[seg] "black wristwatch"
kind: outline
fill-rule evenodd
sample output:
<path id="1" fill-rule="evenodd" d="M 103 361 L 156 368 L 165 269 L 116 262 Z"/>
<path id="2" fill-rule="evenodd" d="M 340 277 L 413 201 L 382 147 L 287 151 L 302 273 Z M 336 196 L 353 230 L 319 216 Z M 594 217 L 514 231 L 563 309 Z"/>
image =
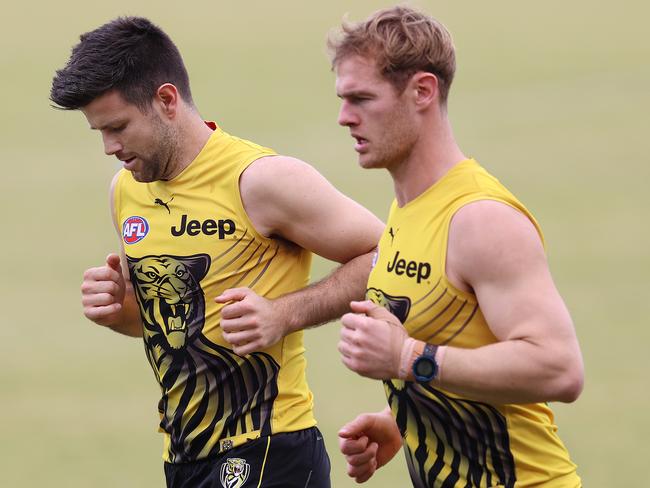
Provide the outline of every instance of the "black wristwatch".
<path id="1" fill-rule="evenodd" d="M 438 372 L 438 365 L 435 359 L 436 352 L 438 348 L 438 345 L 429 344 L 427 343 L 421 355 L 416 358 L 412 365 L 413 372 L 416 382 L 421 383 L 428 383 L 435 378 Z"/>

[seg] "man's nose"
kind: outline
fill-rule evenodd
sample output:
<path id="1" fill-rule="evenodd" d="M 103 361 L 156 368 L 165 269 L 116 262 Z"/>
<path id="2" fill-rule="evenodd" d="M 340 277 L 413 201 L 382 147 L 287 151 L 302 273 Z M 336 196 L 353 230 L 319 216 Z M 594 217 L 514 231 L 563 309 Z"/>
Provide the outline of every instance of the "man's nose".
<path id="1" fill-rule="evenodd" d="M 105 155 L 113 155 L 122 150 L 122 146 L 120 142 L 119 142 L 117 138 L 109 134 L 103 133 L 102 135 L 104 147 Z"/>
<path id="2" fill-rule="evenodd" d="M 350 126 L 358 124 L 358 118 L 350 107 L 348 102 L 343 101 L 340 109 L 338 117 L 338 121 L 339 125 L 344 126 Z"/>

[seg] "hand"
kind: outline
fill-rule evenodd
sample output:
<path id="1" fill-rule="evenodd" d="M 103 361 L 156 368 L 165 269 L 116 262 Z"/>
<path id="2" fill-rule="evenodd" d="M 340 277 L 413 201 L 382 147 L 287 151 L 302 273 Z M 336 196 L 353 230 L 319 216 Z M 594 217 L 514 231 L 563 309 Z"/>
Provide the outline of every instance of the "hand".
<path id="1" fill-rule="evenodd" d="M 376 470 L 389 462 L 402 446 L 402 438 L 390 410 L 386 408 L 383 412 L 362 414 L 339 430 L 339 447 L 347 462 L 347 474 L 358 483 L 362 483 L 368 480 Z"/>
<path id="2" fill-rule="evenodd" d="M 275 302 L 261 297 L 248 288 L 233 288 L 225 291 L 214 300 L 218 303 L 229 303 L 221 309 L 221 326 L 224 339 L 233 346 L 233 351 L 241 356 L 266 348 L 276 343 L 285 336 L 288 331 L 288 317 L 279 311 Z"/>
<path id="3" fill-rule="evenodd" d="M 351 302 L 351 307 L 354 313 L 348 313 L 341 318 L 342 325 L 338 349 L 342 356 L 342 360 L 345 366 L 363 376 L 375 379 L 390 379 L 399 377 L 401 352 L 404 341 L 408 338 L 408 334 L 397 318 L 387 310 L 369 301 L 362 302 Z"/>
<path id="4" fill-rule="evenodd" d="M 123 276 L 119 254 L 109 254 L 106 259 L 106 265 L 99 267 L 91 268 L 85 271 L 81 288 L 82 296 L 82 304 L 84 308 L 84 315 L 89 319 L 100 325 L 111 326 L 118 322 L 125 295 L 125 280 Z"/>

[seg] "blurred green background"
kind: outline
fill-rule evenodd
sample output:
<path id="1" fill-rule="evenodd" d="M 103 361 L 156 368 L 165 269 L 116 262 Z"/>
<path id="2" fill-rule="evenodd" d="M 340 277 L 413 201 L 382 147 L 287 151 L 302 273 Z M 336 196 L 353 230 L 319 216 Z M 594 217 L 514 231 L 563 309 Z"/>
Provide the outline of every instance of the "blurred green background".
<path id="1" fill-rule="evenodd" d="M 169 33 L 185 56 L 199 110 L 231 132 L 310 162 L 342 190 L 385 219 L 392 194 L 391 180 L 384 172 L 364 172 L 358 168 L 351 138 L 336 123 L 338 105 L 325 48 L 325 35 L 347 12 L 354 21 L 391 2 L 194 1 L 185 4 L 137 0 L 96 3 L 67 0 L 40 5 L 30 2 L 13 3 L 3 9 L 0 62 L 2 88 L 0 210 L 2 218 L 0 364 L 0 485 L 8 487 L 162 487 L 161 436 L 156 433 L 158 388 L 145 358 L 142 343 L 104 330 L 83 319 L 78 297 L 83 269 L 100 263 L 119 244 L 110 223 L 107 189 L 117 161 L 104 156 L 99 135 L 90 132 L 82 115 L 51 110 L 48 99 L 52 74 L 65 63 L 79 35 L 123 13 L 148 16 Z M 646 33 L 650 8 L 643 2 L 519 2 L 512 0 L 492 2 L 410 2 L 445 22 L 456 40 L 458 69 L 450 100 L 450 113 L 460 146 L 494 173 L 533 211 L 544 228 L 552 271 L 575 320 L 586 363 L 586 387 L 580 399 L 573 405 L 553 405 L 560 431 L 588 488 L 646 486 L 650 401 L 648 374 L 650 238 L 648 227 L 650 164 L 646 147 L 650 125 L 650 42 Z M 362 411 L 381 409 L 385 402 L 380 384 L 350 374 L 341 364 L 336 349 L 339 325 L 331 324 L 307 333 L 310 384 L 315 394 L 317 416 L 331 452 L 334 488 L 351 487 L 336 442 L 336 429 Z M 410 487 L 401 454 L 378 473 L 367 486 Z M 332 263 L 315 261 L 314 279 L 326 273 Z"/>

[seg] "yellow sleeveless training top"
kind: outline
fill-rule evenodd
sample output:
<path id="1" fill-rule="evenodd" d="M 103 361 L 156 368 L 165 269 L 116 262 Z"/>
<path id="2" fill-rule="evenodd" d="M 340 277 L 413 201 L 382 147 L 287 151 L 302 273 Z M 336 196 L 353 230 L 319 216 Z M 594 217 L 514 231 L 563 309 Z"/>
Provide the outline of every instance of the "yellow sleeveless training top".
<path id="1" fill-rule="evenodd" d="M 565 448 L 556 433 L 552 412 L 546 404 L 496 405 L 473 401 L 428 385 L 392 380 L 383 382 L 389 403 L 403 436 L 407 463 L 415 487 L 527 487 L 572 488 L 580 486 L 580 480 Z M 411 337 L 430 343 L 465 348 L 475 348 L 496 342 L 480 310 L 475 295 L 456 289 L 448 280 L 445 269 L 449 224 L 456 211 L 470 202 L 489 199 L 505 203 L 525 214 L 542 234 L 535 219 L 515 197 L 473 160 L 465 160 L 454 167 L 440 180 L 418 197 L 401 208 L 393 202 L 368 285 L 367 297 L 390 310 L 403 322 Z"/>
<path id="2" fill-rule="evenodd" d="M 159 404 L 160 430 L 165 436 L 164 460 L 173 463 L 194 461 L 225 451 L 248 440 L 280 432 L 300 430 L 314 425 L 312 394 L 306 382 L 302 331 L 290 334 L 268 349 L 243 357 L 237 356 L 223 339 L 220 327 L 220 311 L 223 305 L 214 302 L 214 298 L 230 287 L 249 287 L 261 296 L 272 298 L 304 287 L 309 281 L 311 253 L 287 242 L 264 237 L 256 232 L 243 207 L 239 191 L 239 177 L 247 166 L 258 158 L 276 154 L 271 150 L 229 135 L 212 124 L 214 131 L 206 145 L 191 164 L 173 180 L 139 184 L 126 169 L 119 173 L 114 192 L 114 204 L 132 281 L 142 317 L 145 350 L 163 394 Z"/>

